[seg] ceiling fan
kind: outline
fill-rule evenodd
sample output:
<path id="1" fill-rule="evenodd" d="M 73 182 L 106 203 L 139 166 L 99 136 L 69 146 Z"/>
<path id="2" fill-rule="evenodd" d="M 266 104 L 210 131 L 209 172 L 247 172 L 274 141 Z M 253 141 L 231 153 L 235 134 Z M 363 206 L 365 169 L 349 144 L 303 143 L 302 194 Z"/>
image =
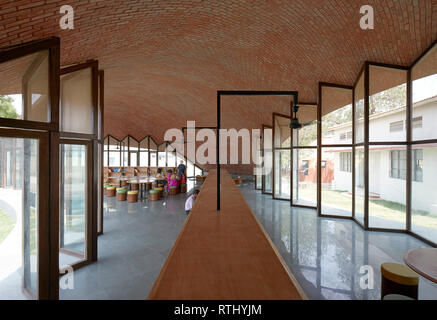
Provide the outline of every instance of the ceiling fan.
<path id="1" fill-rule="evenodd" d="M 293 129 L 299 129 L 303 127 L 304 126 L 300 123 L 298 118 L 297 117 L 297 112 L 299 111 L 299 107 L 297 104 L 293 104 L 293 101 L 291 101 L 290 104 L 291 113 L 294 114 L 292 120 L 291 118 L 290 128 Z"/>
<path id="2" fill-rule="evenodd" d="M 291 114 L 292 112 L 293 116 L 290 123 L 290 128 L 293 129 L 300 129 L 306 126 L 310 125 L 314 123 L 314 121 L 312 121 L 305 123 L 300 123 L 298 117 L 297 118 L 297 113 L 299 110 L 299 105 L 295 104 L 294 106 L 292 100 L 290 103 Z"/>

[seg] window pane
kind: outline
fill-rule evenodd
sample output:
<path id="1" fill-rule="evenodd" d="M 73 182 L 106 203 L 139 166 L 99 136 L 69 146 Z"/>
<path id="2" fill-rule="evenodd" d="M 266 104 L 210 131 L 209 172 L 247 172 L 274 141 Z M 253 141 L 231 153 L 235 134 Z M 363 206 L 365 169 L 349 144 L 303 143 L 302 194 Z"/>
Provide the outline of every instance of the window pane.
<path id="1" fill-rule="evenodd" d="M 130 166 L 133 167 L 137 166 L 138 156 L 139 142 L 135 139 L 131 137 L 129 137 L 129 154 Z"/>
<path id="2" fill-rule="evenodd" d="M 364 210 L 365 212 L 364 203 L 364 190 L 365 184 L 364 177 L 365 179 L 364 154 L 364 147 L 356 147 L 355 150 L 355 198 L 355 219 L 364 225 Z"/>
<path id="3" fill-rule="evenodd" d="M 406 87 L 407 71 L 391 68 L 380 67 L 374 66 L 370 66 L 370 73 L 369 122 L 369 142 L 394 141 L 406 141 L 406 132 L 404 124 L 406 119 L 406 104 L 407 92 Z"/>
<path id="4" fill-rule="evenodd" d="M 293 204 L 311 206 L 317 206 L 317 149 L 293 149 Z"/>
<path id="5" fill-rule="evenodd" d="M 148 152 L 140 152 L 140 161 L 139 166 L 144 167 L 145 167 L 149 165 L 148 160 Z"/>
<path id="6" fill-rule="evenodd" d="M 276 198 L 285 199 L 290 199 L 290 192 L 291 188 L 290 184 L 291 170 L 291 150 L 281 150 L 279 151 L 275 151 L 275 179 L 274 194 Z"/>
<path id="7" fill-rule="evenodd" d="M 385 146 L 370 146 L 369 153 L 369 227 L 393 229 L 406 229 L 406 223 L 406 146 L 393 146 L 387 145 Z M 396 163 L 399 168 L 399 177 L 393 176 L 390 173 L 397 169 L 390 168 L 391 165 Z"/>
<path id="8" fill-rule="evenodd" d="M 365 105 L 364 96 L 364 84 L 365 86 L 364 80 L 365 76 L 363 72 L 355 88 L 355 136 L 355 143 L 364 143 L 364 103 Z"/>
<path id="9" fill-rule="evenodd" d="M 413 90 L 413 118 L 421 117 L 422 122 L 420 127 L 416 127 L 413 122 L 412 140 L 424 140 L 437 138 L 437 131 L 435 127 L 437 108 L 437 46 L 433 46 L 435 47 L 428 53 L 416 64 L 412 70 Z"/>
<path id="10" fill-rule="evenodd" d="M 151 152 L 150 155 L 150 167 L 157 167 L 157 153 L 155 152 Z"/>
<path id="11" fill-rule="evenodd" d="M 270 194 L 273 192 L 273 163 L 272 140 L 272 129 L 268 128 L 264 128 L 263 133 L 263 142 L 264 164 L 264 179 L 263 192 Z"/>
<path id="12" fill-rule="evenodd" d="M 433 144 L 426 144 L 428 145 L 413 146 L 413 153 L 420 151 L 423 159 L 420 164 L 412 162 L 413 170 L 416 165 L 420 165 L 422 173 L 422 181 L 412 181 L 412 231 L 427 239 L 437 243 L 437 199 L 436 194 L 437 172 L 437 145 Z"/>
<path id="13" fill-rule="evenodd" d="M 0 64 L 0 118 L 28 120 L 43 122 L 50 122 L 50 112 L 49 108 L 50 104 L 49 81 L 49 52 L 46 50 L 29 55 Z"/>
<path id="14" fill-rule="evenodd" d="M 12 179 L 11 184 L 17 187 L 7 188 L 4 184 L 0 184 L 0 299 L 29 299 L 21 289 L 25 288 L 30 295 L 37 298 L 38 294 L 38 225 L 39 213 L 38 209 L 39 201 L 38 181 L 39 173 L 39 140 L 29 139 L 0 138 L 0 154 L 5 154 L 4 149 L 20 150 L 21 157 L 14 156 L 15 152 L 10 155 L 10 165 L 1 164 L 5 170 L 20 170 L 19 176 L 11 175 Z M 7 159 L 3 158 L 2 162 Z"/>
<path id="15" fill-rule="evenodd" d="M 88 214 L 87 209 L 87 148 L 83 145 L 76 145 L 62 144 L 60 150 L 61 164 L 60 185 L 61 189 L 60 202 L 60 250 L 59 261 L 60 267 L 72 264 L 85 259 L 86 253 L 86 218 Z"/>
<path id="16" fill-rule="evenodd" d="M 299 108 L 298 116 L 300 123 L 304 125 L 301 129 L 297 130 L 293 130 L 293 147 L 300 146 L 317 146 L 317 106 L 308 105 L 304 105 Z"/>
<path id="17" fill-rule="evenodd" d="M 322 202 L 321 206 L 322 210 L 322 214 L 327 215 L 345 216 L 352 217 L 352 172 L 342 172 L 340 169 L 340 155 L 344 152 L 352 152 L 352 148 L 348 147 L 343 147 L 341 148 L 322 148 Z"/>
<path id="18" fill-rule="evenodd" d="M 87 68 L 85 69 L 67 74 L 61 76 L 60 87 L 60 104 L 61 126 L 60 130 L 64 132 L 69 132 L 89 134 L 93 134 L 94 132 L 93 114 L 92 83 L 92 68 Z"/>
<path id="19" fill-rule="evenodd" d="M 274 136 L 274 144 L 275 148 L 288 148 L 291 146 L 290 127 L 290 119 L 286 117 L 275 115 L 274 118 L 275 129 Z"/>
<path id="20" fill-rule="evenodd" d="M 121 145 L 121 150 L 122 162 L 121 166 L 128 166 L 128 159 L 129 155 L 128 140 L 129 140 L 127 136 L 126 138 L 122 140 Z"/>
<path id="21" fill-rule="evenodd" d="M 195 175 L 194 166 L 191 161 L 188 161 L 187 166 L 187 177 L 194 177 Z"/>
<path id="22" fill-rule="evenodd" d="M 352 144 L 352 140 L 350 135 L 347 134 L 352 131 L 352 90 L 332 87 L 322 87 L 322 144 Z M 346 134 L 345 139 L 341 139 L 343 134 Z"/>

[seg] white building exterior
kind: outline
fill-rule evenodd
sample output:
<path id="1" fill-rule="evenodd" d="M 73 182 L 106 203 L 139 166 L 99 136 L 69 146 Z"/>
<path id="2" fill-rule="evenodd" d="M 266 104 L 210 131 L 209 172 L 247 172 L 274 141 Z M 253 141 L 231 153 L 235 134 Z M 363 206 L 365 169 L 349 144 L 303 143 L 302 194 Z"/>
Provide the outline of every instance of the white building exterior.
<path id="1" fill-rule="evenodd" d="M 406 199 L 406 146 L 389 145 L 385 146 L 370 146 L 369 159 L 369 198 L 377 198 L 398 203 L 405 205 Z M 419 145 L 413 147 L 412 155 L 413 159 L 412 206 L 413 210 L 420 210 L 437 214 L 437 144 Z M 406 108 L 402 107 L 391 111 L 370 116 L 369 123 L 369 142 L 396 141 L 406 141 Z M 437 96 L 414 104 L 413 109 L 413 129 L 412 134 L 413 140 L 424 140 L 437 138 Z M 345 155 L 352 152 L 350 147 L 342 148 L 323 148 L 322 160 L 332 159 L 334 163 L 334 177 L 331 184 L 331 189 L 352 192 L 352 155 Z M 330 130 L 327 144 L 352 144 L 352 122 L 335 127 Z M 359 151 L 356 155 L 356 181 L 359 192 L 363 192 L 364 182 L 363 157 L 359 160 Z M 357 143 L 362 142 L 361 132 L 357 132 Z M 357 147 L 358 152 L 361 147 Z"/>

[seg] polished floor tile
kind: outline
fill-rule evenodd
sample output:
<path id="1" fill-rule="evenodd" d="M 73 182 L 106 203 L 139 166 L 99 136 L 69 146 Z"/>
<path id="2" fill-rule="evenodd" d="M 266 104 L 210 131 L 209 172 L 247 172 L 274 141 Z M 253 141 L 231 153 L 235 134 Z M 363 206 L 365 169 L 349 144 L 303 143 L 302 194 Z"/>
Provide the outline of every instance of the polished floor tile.
<path id="1" fill-rule="evenodd" d="M 272 240 L 285 261 L 307 295 L 311 299 L 380 299 L 380 265 L 385 262 L 392 262 L 403 263 L 403 257 L 405 253 L 412 249 L 430 246 L 407 234 L 365 231 L 353 221 L 341 219 L 319 218 L 315 210 L 290 207 L 289 201 L 274 200 L 268 195 L 262 195 L 260 191 L 253 190 L 253 184 L 244 183 L 240 188 L 246 200 Z M 419 289 L 419 299 L 437 299 L 437 285 L 421 277 Z M 370 275 L 368 270 L 373 270 L 373 276 L 369 277 L 373 283 L 373 288 L 366 288 L 370 283 L 365 276 Z"/>

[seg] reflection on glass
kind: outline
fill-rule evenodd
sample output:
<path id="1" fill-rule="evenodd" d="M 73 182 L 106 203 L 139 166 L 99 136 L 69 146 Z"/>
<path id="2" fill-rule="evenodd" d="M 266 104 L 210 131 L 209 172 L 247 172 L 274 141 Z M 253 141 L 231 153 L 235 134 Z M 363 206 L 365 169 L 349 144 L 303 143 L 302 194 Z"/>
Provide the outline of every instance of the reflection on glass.
<path id="1" fill-rule="evenodd" d="M 321 165 L 322 179 L 322 197 L 321 210 L 322 214 L 327 215 L 343 216 L 352 217 L 352 147 L 347 147 L 335 148 L 327 147 L 322 149 L 322 161 Z"/>
<path id="2" fill-rule="evenodd" d="M 370 88 L 369 105 L 369 142 L 394 141 L 406 141 L 406 108 L 407 88 L 406 84 L 407 76 L 407 71 L 397 69 L 373 66 L 370 66 L 370 77 L 369 84 Z"/>
<path id="3" fill-rule="evenodd" d="M 43 122 L 49 122 L 49 104 L 49 52 L 45 50 L 40 52 L 29 55 L 0 64 L 0 87 L 2 91 L 0 95 L 0 117 L 3 118 L 27 120 Z"/>
<path id="4" fill-rule="evenodd" d="M 437 199 L 435 195 L 437 180 L 437 147 L 434 143 L 414 146 L 413 145 L 412 156 L 412 231 L 427 239 L 437 243 Z"/>
<path id="5" fill-rule="evenodd" d="M 66 265 L 75 263 L 84 259 L 86 255 L 86 238 L 87 196 L 87 147 L 83 145 L 62 144 L 60 149 L 61 169 L 60 180 L 61 178 L 60 211 L 60 254 L 59 259 L 60 267 Z"/>
<path id="6" fill-rule="evenodd" d="M 369 227 L 392 229 L 406 229 L 406 154 L 407 150 L 405 146 L 388 146 L 370 146 L 369 155 Z"/>
<path id="7" fill-rule="evenodd" d="M 293 149 L 293 204 L 298 205 L 313 206 L 317 206 L 317 149 Z"/>
<path id="8" fill-rule="evenodd" d="M 365 179 L 364 181 L 365 176 L 364 147 L 356 147 L 355 150 L 355 160 L 354 158 L 355 164 L 355 219 L 363 225 L 364 225 L 364 220 L 365 204 L 364 197 Z"/>
<path id="9" fill-rule="evenodd" d="M 275 177 L 275 181 L 274 192 L 275 198 L 284 199 L 290 199 L 290 191 L 291 187 L 290 185 L 291 171 L 290 173 L 291 167 L 291 150 L 279 150 L 275 152 L 275 173 L 274 171 Z"/>
<path id="10" fill-rule="evenodd" d="M 412 137 L 415 141 L 420 140 L 437 139 L 437 129 L 435 125 L 435 116 L 437 112 L 437 46 L 433 46 L 435 47 L 429 52 L 416 64 L 412 70 L 413 104 L 412 129 Z"/>
<path id="11" fill-rule="evenodd" d="M 10 165 L 5 164 L 6 157 L 0 158 L 1 166 L 6 175 L 12 178 L 8 185 L 4 179 L 0 180 L 0 299 L 27 299 L 31 297 L 38 298 L 38 219 L 39 215 L 38 208 L 39 198 L 38 187 L 39 165 L 39 140 L 29 139 L 0 138 L 0 155 L 6 155 L 8 150 L 20 150 L 18 158 L 16 152 L 10 153 Z M 11 173 L 19 171 L 19 175 Z"/>
<path id="12" fill-rule="evenodd" d="M 272 140 L 272 128 L 263 128 L 263 149 L 264 159 L 263 192 L 269 194 L 273 193 L 273 163 Z"/>

